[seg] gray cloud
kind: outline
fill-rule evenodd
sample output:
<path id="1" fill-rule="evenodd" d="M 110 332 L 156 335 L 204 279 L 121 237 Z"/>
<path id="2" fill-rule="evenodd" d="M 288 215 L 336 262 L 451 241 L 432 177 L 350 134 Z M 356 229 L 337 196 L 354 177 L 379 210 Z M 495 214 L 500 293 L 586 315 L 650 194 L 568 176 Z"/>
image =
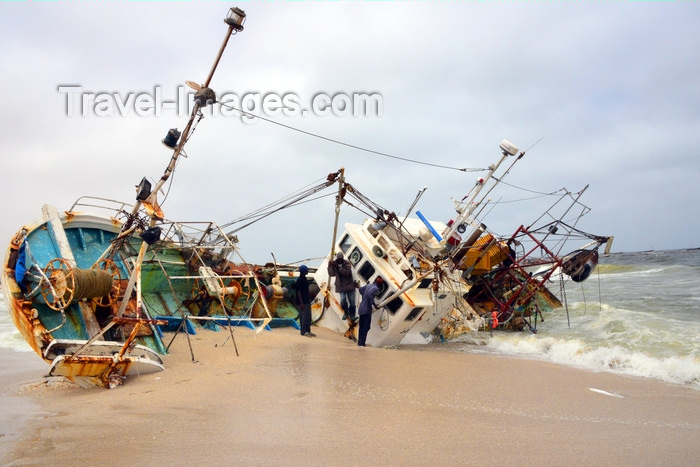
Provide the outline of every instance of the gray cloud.
<path id="1" fill-rule="evenodd" d="M 278 122 L 349 143 L 406 158 L 455 167 L 486 167 L 499 157 L 498 144 L 505 137 L 524 150 L 543 138 L 515 167 L 506 182 L 542 193 L 566 187 L 575 192 L 591 184 L 581 201 L 593 209 L 578 225 L 586 231 L 615 236 L 615 251 L 696 247 L 700 133 L 700 32 L 700 12 L 693 4 L 581 3 L 390 3 L 246 2 L 238 4 L 248 15 L 245 31 L 232 38 L 211 86 L 218 92 L 292 92 L 306 99 L 319 92 L 378 92 L 384 100 L 382 117 L 277 117 Z M 0 4 L 2 124 L 0 194 L 4 200 L 0 236 L 4 242 L 25 223 L 40 215 L 41 204 L 50 203 L 65 211 L 77 197 L 88 194 L 131 201 L 141 176 L 159 178 L 171 154 L 159 143 L 169 128 L 183 128 L 187 119 L 169 111 L 156 116 L 67 117 L 58 85 L 75 84 L 94 92 L 121 93 L 147 92 L 160 85 L 169 99 L 186 79 L 203 82 L 225 34 L 223 19 L 230 4 L 174 3 L 18 4 Z M 234 117 L 208 117 L 200 124 L 176 172 L 164 210 L 169 218 L 225 223 L 345 166 L 349 181 L 383 206 L 404 213 L 421 187 L 430 187 L 417 207 L 431 218 L 445 221 L 454 215 L 450 198 L 464 197 L 478 175 L 410 164 L 333 144 L 262 121 L 249 125 Z M 261 222 L 240 233 L 244 257 L 250 261 L 288 261 L 325 255 L 331 244 L 332 195 Z M 548 200 L 532 200 L 532 193 L 502 185 L 492 197 L 502 202 L 489 214 L 489 227 L 504 235 L 537 218 Z M 341 221 L 358 222 L 364 215 L 344 207 Z"/>

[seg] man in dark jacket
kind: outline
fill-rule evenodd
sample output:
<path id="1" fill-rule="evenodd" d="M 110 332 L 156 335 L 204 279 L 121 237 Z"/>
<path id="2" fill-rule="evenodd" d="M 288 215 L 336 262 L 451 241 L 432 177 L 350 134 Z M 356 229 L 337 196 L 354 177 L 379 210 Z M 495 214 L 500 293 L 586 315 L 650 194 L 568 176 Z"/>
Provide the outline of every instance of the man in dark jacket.
<path id="1" fill-rule="evenodd" d="M 310 328 L 311 324 L 310 299 L 308 280 L 307 278 L 308 268 L 306 265 L 301 265 L 299 269 L 300 274 L 296 282 L 296 287 L 297 302 L 299 305 L 299 316 L 300 332 L 302 336 L 311 337 L 315 337 L 315 334 L 311 332 Z"/>
<path id="2" fill-rule="evenodd" d="M 328 275 L 335 278 L 335 291 L 340 294 L 341 300 L 341 306 L 344 312 L 342 319 L 345 320 L 349 318 L 353 321 L 356 321 L 355 313 L 356 309 L 355 292 L 355 285 L 353 280 L 351 263 L 345 259 L 342 252 L 338 252 L 334 261 L 330 261 L 328 265 Z"/>

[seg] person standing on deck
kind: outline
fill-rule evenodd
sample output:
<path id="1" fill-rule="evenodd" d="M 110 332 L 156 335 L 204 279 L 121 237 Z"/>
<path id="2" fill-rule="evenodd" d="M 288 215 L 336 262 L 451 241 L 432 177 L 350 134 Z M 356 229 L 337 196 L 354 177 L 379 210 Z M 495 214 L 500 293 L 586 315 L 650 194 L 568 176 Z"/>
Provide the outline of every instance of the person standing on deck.
<path id="1" fill-rule="evenodd" d="M 308 268 L 306 265 L 302 265 L 298 268 L 300 274 L 296 282 L 296 296 L 300 311 L 299 316 L 300 332 L 302 336 L 311 337 L 315 337 L 315 334 L 310 331 L 311 322 L 310 299 L 308 280 L 306 276 L 308 272 Z"/>
<path id="2" fill-rule="evenodd" d="M 371 325 L 371 319 L 372 313 L 375 307 L 374 300 L 379 290 L 379 288 L 384 282 L 383 278 L 378 276 L 374 283 L 369 283 L 359 288 L 362 299 L 358 309 L 359 319 L 358 342 L 358 346 L 366 346 L 366 337 Z"/>
<path id="3" fill-rule="evenodd" d="M 334 261 L 330 261 L 328 265 L 328 272 L 329 276 L 336 277 L 335 282 L 335 291 L 340 294 L 341 300 L 341 306 L 344 312 L 342 319 L 345 320 L 349 318 L 354 322 L 356 320 L 355 313 L 356 309 L 355 292 L 355 285 L 353 280 L 351 263 L 343 257 L 343 253 L 339 251 Z"/>

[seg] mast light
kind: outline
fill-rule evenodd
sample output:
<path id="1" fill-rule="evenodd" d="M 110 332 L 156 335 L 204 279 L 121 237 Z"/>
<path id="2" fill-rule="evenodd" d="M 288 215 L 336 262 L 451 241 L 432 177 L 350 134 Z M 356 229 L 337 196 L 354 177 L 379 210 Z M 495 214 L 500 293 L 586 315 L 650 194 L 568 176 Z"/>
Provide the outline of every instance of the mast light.
<path id="1" fill-rule="evenodd" d="M 227 24 L 238 32 L 242 31 L 244 29 L 243 25 L 244 21 L 245 23 L 246 15 L 244 11 L 237 7 L 232 7 L 229 11 L 227 16 L 224 21 Z"/>

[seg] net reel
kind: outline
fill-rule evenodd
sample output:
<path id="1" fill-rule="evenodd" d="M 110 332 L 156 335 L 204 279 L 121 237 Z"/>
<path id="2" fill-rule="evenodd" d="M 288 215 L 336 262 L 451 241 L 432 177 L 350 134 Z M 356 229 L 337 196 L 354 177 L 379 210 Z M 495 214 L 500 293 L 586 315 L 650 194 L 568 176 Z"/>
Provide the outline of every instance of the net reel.
<path id="1" fill-rule="evenodd" d="M 121 275 L 118 267 L 111 259 L 104 259 L 94 265 L 91 269 L 108 272 L 112 280 L 112 284 L 108 294 L 98 297 L 94 297 L 93 300 L 97 306 L 104 307 L 111 307 L 115 302 L 119 296 L 120 292 L 120 287 Z"/>
<path id="2" fill-rule="evenodd" d="M 116 265 L 112 269 L 106 270 L 100 269 L 84 269 L 74 268 L 65 258 L 53 258 L 43 270 L 45 278 L 41 283 L 41 293 L 45 303 L 50 308 L 57 311 L 62 311 L 72 303 L 85 298 L 102 299 L 109 296 L 115 287 L 114 274 L 119 275 Z M 105 261 L 104 268 L 111 268 Z M 116 281 L 117 294 L 119 285 Z M 108 298 L 110 304 L 112 299 Z"/>

